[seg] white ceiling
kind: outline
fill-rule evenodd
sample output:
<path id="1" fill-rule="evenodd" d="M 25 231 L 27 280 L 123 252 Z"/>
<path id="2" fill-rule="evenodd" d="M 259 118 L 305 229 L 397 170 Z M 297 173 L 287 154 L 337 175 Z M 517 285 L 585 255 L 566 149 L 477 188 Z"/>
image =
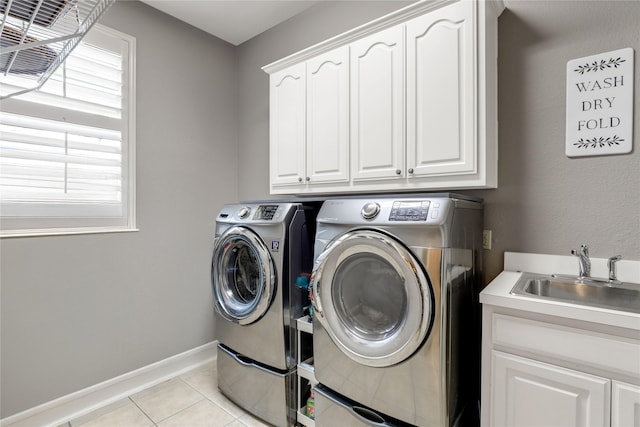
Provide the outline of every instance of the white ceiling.
<path id="1" fill-rule="evenodd" d="M 294 16 L 309 8 L 319 2 L 310 0 L 295 1 L 283 0 L 276 1 L 264 0 L 251 1 L 247 0 L 224 1 L 218 0 L 140 0 L 151 6 L 228 42 L 237 45 Z"/>

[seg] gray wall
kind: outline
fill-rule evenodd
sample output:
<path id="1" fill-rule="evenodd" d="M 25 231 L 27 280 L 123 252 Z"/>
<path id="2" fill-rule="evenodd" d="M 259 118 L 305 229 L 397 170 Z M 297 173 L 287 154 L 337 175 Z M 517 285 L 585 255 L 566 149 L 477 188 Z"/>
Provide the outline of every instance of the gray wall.
<path id="1" fill-rule="evenodd" d="M 3 239 L 1 243 L 1 418 L 204 344 L 214 339 L 213 304 L 210 289 L 209 266 L 216 213 L 224 202 L 237 200 L 235 177 L 237 169 L 237 136 L 235 47 L 194 29 L 141 3 L 117 2 L 107 13 L 101 23 L 137 37 L 137 216 L 139 233 Z"/>
<path id="2" fill-rule="evenodd" d="M 499 189 L 465 192 L 486 199 L 485 228 L 493 230 L 493 250 L 485 252 L 485 281 L 491 280 L 502 270 L 504 251 L 514 251 L 568 255 L 570 249 L 584 242 L 590 244 L 592 257 L 604 257 L 621 253 L 625 259 L 640 260 L 640 126 L 635 126 L 635 149 L 632 155 L 570 159 L 564 155 L 566 62 L 571 59 L 631 46 L 640 56 L 640 32 L 638 28 L 640 1 L 528 1 L 506 0 L 506 9 L 499 19 Z M 241 199 L 268 197 L 268 76 L 259 70 L 261 66 L 327 38 L 375 16 L 383 9 L 394 9 L 388 4 L 358 4 L 354 2 L 335 3 L 319 5 L 240 46 L 238 53 L 240 84 L 240 158 L 239 195 Z M 635 123 L 639 123 L 640 97 L 635 95 Z M 636 95 L 640 87 L 640 73 L 636 64 L 635 81 Z"/>
<path id="3" fill-rule="evenodd" d="M 487 275 L 489 280 L 501 271 L 503 251 L 512 251 L 569 255 L 569 250 L 584 242 L 590 244 L 591 256 L 603 258 L 618 254 L 627 259 L 640 260 L 640 128 L 637 124 L 640 111 L 638 56 L 640 52 L 640 1 L 517 1 L 507 0 L 507 9 L 499 19 L 499 189 L 469 193 L 482 196 L 486 199 L 485 227 L 493 230 L 494 250 L 487 252 Z M 573 59 L 618 49 L 632 46 L 636 55 L 634 121 L 634 152 L 630 155 L 597 157 L 567 158 L 564 153 L 565 133 L 566 61 Z"/>

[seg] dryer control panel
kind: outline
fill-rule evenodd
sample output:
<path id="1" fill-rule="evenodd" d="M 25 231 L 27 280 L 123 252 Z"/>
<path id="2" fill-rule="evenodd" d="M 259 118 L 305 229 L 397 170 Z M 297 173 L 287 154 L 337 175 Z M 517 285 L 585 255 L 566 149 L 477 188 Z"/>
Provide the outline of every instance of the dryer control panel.
<path id="1" fill-rule="evenodd" d="M 383 226 L 390 225 L 407 227 L 438 226 L 447 225 L 453 218 L 453 211 L 458 208 L 471 209 L 482 209 L 482 203 L 473 199 L 466 200 L 461 198 L 453 198 L 442 195 L 429 197 L 419 197 L 412 195 L 401 197 L 394 195 L 392 197 L 377 196 L 372 199 L 363 197 L 357 198 L 343 198 L 329 199 L 324 202 L 318 214 L 317 219 L 317 224 L 330 224 L 354 226 L 362 225 L 369 226 Z"/>
<path id="2" fill-rule="evenodd" d="M 389 221 L 426 221 L 428 217 L 428 213 L 430 204 L 430 201 L 423 200 L 425 201 L 394 201 L 391 210 L 389 217 Z"/>

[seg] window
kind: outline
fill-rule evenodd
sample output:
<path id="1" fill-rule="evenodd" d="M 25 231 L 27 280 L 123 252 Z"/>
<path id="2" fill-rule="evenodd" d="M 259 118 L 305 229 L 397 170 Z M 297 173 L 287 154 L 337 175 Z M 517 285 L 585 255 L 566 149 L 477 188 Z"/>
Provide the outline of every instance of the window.
<path id="1" fill-rule="evenodd" d="M 40 89 L 3 100 L 0 115 L 0 227 L 2 237 L 41 234 L 56 234 L 135 230 L 135 39 L 97 24 L 73 51 L 61 66 Z M 3 89 L 24 85 L 19 77 L 1 76 Z"/>

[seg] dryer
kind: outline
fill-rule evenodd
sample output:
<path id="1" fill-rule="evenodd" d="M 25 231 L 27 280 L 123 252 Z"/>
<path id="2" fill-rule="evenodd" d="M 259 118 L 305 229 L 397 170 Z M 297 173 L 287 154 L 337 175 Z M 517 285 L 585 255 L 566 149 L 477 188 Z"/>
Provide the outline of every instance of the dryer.
<path id="1" fill-rule="evenodd" d="M 241 407 L 269 423 L 280 426 L 295 424 L 295 379 L 296 367 L 295 320 L 301 316 L 307 296 L 295 286 L 296 278 L 311 271 L 313 258 L 313 236 L 317 210 L 301 203 L 277 202 L 226 204 L 217 217 L 211 272 L 216 314 L 216 336 L 219 342 L 217 359 L 218 371 L 218 386 L 222 393 Z"/>
<path id="2" fill-rule="evenodd" d="M 427 426 L 478 425 L 480 351 L 478 292 L 480 283 L 483 206 L 480 200 L 448 193 L 444 194 L 338 199 L 325 201 L 318 215 L 315 248 L 316 257 L 311 281 L 314 311 L 314 366 L 317 380 L 315 410 L 316 426 L 406 425 Z"/>

